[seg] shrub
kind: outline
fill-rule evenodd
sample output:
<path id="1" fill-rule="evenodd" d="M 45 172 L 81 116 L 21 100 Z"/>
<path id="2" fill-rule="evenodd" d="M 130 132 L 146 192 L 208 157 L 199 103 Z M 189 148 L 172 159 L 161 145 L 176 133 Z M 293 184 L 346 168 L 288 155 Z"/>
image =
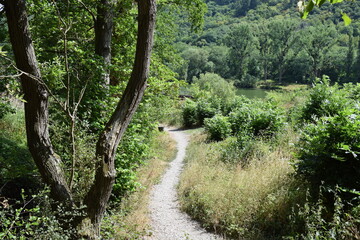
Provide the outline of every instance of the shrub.
<path id="1" fill-rule="evenodd" d="M 331 239 L 335 240 L 342 239 L 346 240 L 351 239 L 359 239 L 359 209 L 360 205 L 355 205 L 350 211 L 346 209 L 346 202 L 341 197 L 341 189 L 337 188 L 333 191 L 332 207 L 333 211 L 329 214 L 328 209 L 323 199 L 323 191 L 321 186 L 320 191 L 320 195 L 316 202 L 309 201 L 309 194 L 308 194 L 306 203 L 296 211 L 293 212 L 290 216 L 291 224 L 289 224 L 290 228 L 293 234 L 290 236 L 284 238 L 289 240 L 302 239 Z M 360 195 L 357 191 L 356 195 Z"/>
<path id="2" fill-rule="evenodd" d="M 186 101 L 184 105 L 182 113 L 184 125 L 186 127 L 192 127 L 198 125 L 197 108 L 197 104 L 193 101 L 189 99 L 186 99 Z"/>
<path id="3" fill-rule="evenodd" d="M 360 161 L 359 157 L 360 149 L 360 110 L 358 106 L 348 105 L 347 109 L 339 111 L 337 115 L 330 117 L 323 117 L 315 121 L 315 123 L 309 124 L 305 127 L 299 143 L 300 150 L 298 155 L 299 161 L 297 164 L 297 172 L 302 175 L 306 176 L 315 186 L 319 186 L 322 181 L 331 186 L 339 185 L 343 187 L 359 189 L 360 179 Z"/>
<path id="4" fill-rule="evenodd" d="M 242 80 L 235 81 L 235 83 L 234 85 L 238 88 L 256 88 L 258 80 L 257 78 L 251 75 L 247 74 Z"/>
<path id="5" fill-rule="evenodd" d="M 0 239 L 51 239 L 57 240 L 64 239 L 72 239 L 71 237 L 75 232 L 71 229 L 64 229 L 56 218 L 54 213 L 51 209 L 51 203 L 48 197 L 48 190 L 44 190 L 36 194 L 29 197 L 22 193 L 21 199 L 14 204 L 8 204 L 7 199 L 1 199 L 4 201 L 0 201 Z M 65 221 L 73 221 L 69 218 L 68 211 L 67 213 L 59 207 L 59 211 L 55 214 L 67 217 Z"/>
<path id="6" fill-rule="evenodd" d="M 205 119 L 205 128 L 209 134 L 210 139 L 213 140 L 220 141 L 218 140 L 223 140 L 229 136 L 230 136 L 231 132 L 230 124 L 228 120 L 228 117 L 225 117 L 221 115 L 215 115 L 215 116 L 211 118 Z"/>
<path id="7" fill-rule="evenodd" d="M 245 104 L 237 108 L 234 112 L 230 113 L 229 120 L 232 126 L 231 127 L 234 134 L 237 135 L 245 133 L 250 134 L 255 136 L 264 135 L 272 135 L 280 129 L 284 123 L 282 113 L 275 105 L 270 102 L 262 102 L 258 101 L 260 102 L 256 102 Z"/>
<path id="8" fill-rule="evenodd" d="M 15 112 L 14 108 L 12 108 L 9 102 L 10 101 L 7 101 L 3 99 L 1 99 L 0 102 L 0 119 L 2 119 L 6 114 L 11 113 L 15 113 Z"/>
<path id="9" fill-rule="evenodd" d="M 314 122 L 318 118 L 325 116 L 334 116 L 345 107 L 347 102 L 348 102 L 347 98 L 348 94 L 344 91 L 340 90 L 338 85 L 330 86 L 330 79 L 325 75 L 322 80 L 318 79 L 315 83 L 314 86 L 310 92 L 310 96 L 305 105 L 301 110 L 300 117 L 300 121 L 310 122 Z"/>
<path id="10" fill-rule="evenodd" d="M 230 102 L 236 95 L 235 88 L 232 83 L 228 82 L 224 79 L 218 75 L 214 73 L 206 73 L 204 74 L 200 74 L 200 77 L 194 79 L 194 85 L 196 85 L 197 86 L 199 90 L 208 92 L 206 94 L 211 96 L 211 98 L 215 97 L 221 99 L 221 102 L 225 102 L 223 103 Z"/>
<path id="11" fill-rule="evenodd" d="M 197 103 L 197 109 L 196 107 L 197 113 L 197 115 L 196 115 L 198 119 L 197 119 L 199 124 L 202 125 L 204 124 L 204 120 L 207 118 L 211 118 L 216 115 L 219 111 L 220 110 L 216 108 L 215 104 L 212 104 L 215 102 L 212 102 L 207 99 L 199 99 Z"/>

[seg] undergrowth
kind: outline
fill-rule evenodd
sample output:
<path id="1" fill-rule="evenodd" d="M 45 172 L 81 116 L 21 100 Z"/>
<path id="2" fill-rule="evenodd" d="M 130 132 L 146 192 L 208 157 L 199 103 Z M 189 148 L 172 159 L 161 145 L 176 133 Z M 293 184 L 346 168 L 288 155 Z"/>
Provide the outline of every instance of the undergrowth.
<path id="1" fill-rule="evenodd" d="M 161 132 L 152 142 L 150 147 L 151 151 L 151 156 L 147 163 L 139 168 L 137 172 L 139 186 L 137 190 L 122 200 L 120 206 L 116 206 L 109 210 L 102 226 L 102 236 L 106 239 L 139 239 L 148 234 L 150 221 L 148 211 L 148 203 L 152 186 L 155 185 L 162 175 L 170 160 L 174 159 L 176 152 L 176 144 L 169 136 L 167 132 Z"/>
<path id="2" fill-rule="evenodd" d="M 200 134 L 195 136 L 188 150 L 187 164 L 181 179 L 179 190 L 182 208 L 196 219 L 200 220 L 204 226 L 213 231 L 223 233 L 232 238 L 257 239 L 271 239 L 285 234 L 286 226 L 289 221 L 288 217 L 292 210 L 293 206 L 302 201 L 305 189 L 292 176 L 294 170 L 290 163 L 292 156 L 293 147 L 291 143 L 297 139 L 295 132 L 286 131 L 279 141 L 271 143 L 260 139 L 253 141 L 246 165 L 233 162 L 229 163 L 221 159 L 225 156 L 220 152 L 233 144 L 230 139 L 220 143 L 205 143 L 206 136 Z M 227 154 L 235 154 L 231 149 L 227 149 Z"/>

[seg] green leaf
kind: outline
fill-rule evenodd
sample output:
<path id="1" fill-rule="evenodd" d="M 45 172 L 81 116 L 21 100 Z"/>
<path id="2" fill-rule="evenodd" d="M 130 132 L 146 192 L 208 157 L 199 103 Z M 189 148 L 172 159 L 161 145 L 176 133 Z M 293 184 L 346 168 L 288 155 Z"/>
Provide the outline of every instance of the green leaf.
<path id="1" fill-rule="evenodd" d="M 320 7 L 324 4 L 326 0 L 319 0 L 317 3 L 318 6 Z"/>
<path id="2" fill-rule="evenodd" d="M 343 2 L 343 0 L 330 0 L 330 3 L 333 4 Z"/>
<path id="3" fill-rule="evenodd" d="M 303 12 L 302 13 L 302 19 L 306 19 L 310 11 L 312 11 L 312 8 L 313 10 L 315 4 L 314 3 L 313 1 L 310 1 L 306 6 Z"/>
<path id="4" fill-rule="evenodd" d="M 345 26 L 348 26 L 351 22 L 352 21 L 350 17 L 345 13 L 341 12 L 342 16 L 343 21 L 344 19 Z"/>

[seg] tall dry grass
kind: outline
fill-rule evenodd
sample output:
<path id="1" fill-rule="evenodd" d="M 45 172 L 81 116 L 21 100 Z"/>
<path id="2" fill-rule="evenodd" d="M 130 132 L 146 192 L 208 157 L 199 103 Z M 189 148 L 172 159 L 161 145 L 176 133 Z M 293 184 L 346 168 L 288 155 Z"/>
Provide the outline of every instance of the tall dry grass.
<path id="1" fill-rule="evenodd" d="M 187 164 L 181 177 L 179 188 L 182 208 L 192 216 L 202 222 L 204 226 L 216 232 L 221 232 L 232 238 L 241 239 L 277 239 L 286 232 L 286 225 L 289 221 L 288 217 L 291 213 L 292 208 L 303 196 L 303 190 L 299 188 L 300 184 L 293 177 L 294 170 L 290 163 L 292 156 L 293 148 L 291 143 L 296 140 L 296 134 L 287 130 L 276 142 L 259 141 L 252 142 L 252 149 L 246 165 L 240 164 L 229 164 L 221 161 L 222 153 L 229 143 L 225 142 L 219 143 L 205 143 L 206 136 L 202 135 L 195 136 L 188 149 Z"/>

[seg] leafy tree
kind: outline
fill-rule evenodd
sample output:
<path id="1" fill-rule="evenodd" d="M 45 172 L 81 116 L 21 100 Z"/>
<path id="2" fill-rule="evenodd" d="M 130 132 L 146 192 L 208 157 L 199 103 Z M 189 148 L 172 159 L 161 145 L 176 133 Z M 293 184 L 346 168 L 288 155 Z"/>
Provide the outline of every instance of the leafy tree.
<path id="1" fill-rule="evenodd" d="M 295 48 L 298 41 L 298 33 L 299 29 L 298 26 L 298 22 L 293 20 L 287 19 L 278 19 L 271 21 L 268 25 L 269 36 L 271 40 L 270 47 L 271 54 L 273 57 L 273 63 L 276 67 L 278 75 L 278 80 L 280 84 L 282 81 L 283 75 L 288 65 L 288 62 L 295 58 L 299 51 Z"/>
<path id="2" fill-rule="evenodd" d="M 214 64 L 213 72 L 219 75 L 224 78 L 228 77 L 229 68 L 227 62 L 227 58 L 229 49 L 225 46 L 221 46 L 210 46 L 207 48 L 206 49 L 208 50 L 209 54 L 208 60 Z"/>
<path id="3" fill-rule="evenodd" d="M 116 176 L 121 180 L 127 177 L 120 171 L 121 176 L 115 174 L 116 149 L 134 113 L 139 105 L 145 89 L 149 82 L 151 100 L 147 100 L 141 107 L 145 109 L 150 101 L 156 101 L 159 107 L 162 103 L 161 96 L 169 94 L 167 88 L 175 88 L 178 84 L 169 68 L 156 57 L 164 57 L 165 50 L 156 47 L 155 59 L 157 59 L 151 78 L 147 81 L 149 70 L 150 54 L 152 47 L 156 5 L 154 0 L 139 1 L 135 9 L 132 1 L 114 1 L 110 0 L 61 2 L 43 0 L 37 1 L 29 1 L 26 9 L 24 0 L 4 1 L 12 47 L 26 102 L 25 107 L 25 116 L 28 145 L 33 158 L 45 183 L 50 186 L 52 198 L 72 209 L 85 203 L 83 214 L 68 224 L 75 228 L 84 230 L 83 234 L 90 238 L 98 237 L 101 222 Z M 89 189 L 81 189 L 82 194 L 75 194 L 73 182 L 76 162 L 75 123 L 79 118 L 96 124 L 87 131 L 99 133 L 93 161 L 97 163 L 92 172 L 96 174 L 94 182 L 89 181 Z M 70 119 L 70 143 L 63 143 L 72 148 L 70 180 L 65 179 L 67 165 L 63 165 L 67 157 L 62 151 L 63 158 L 56 154 L 49 135 L 49 109 L 48 101 L 49 95 L 53 96 L 52 100 L 57 103 L 58 109 L 51 108 L 50 112 L 63 116 L 50 118 L 50 122 L 59 119 L 65 124 L 64 115 Z M 203 23 L 202 18 L 205 8 L 201 1 L 175 1 L 174 4 L 182 5 L 188 12 L 193 28 L 200 28 Z M 131 161 L 131 151 L 141 155 L 140 146 L 136 152 L 129 147 L 125 152 Z M 112 115 L 104 109 L 116 105 L 117 97 L 121 97 Z M 120 165 L 131 171 L 134 163 Z M 27 11 L 31 14 L 30 29 Z M 31 31 L 36 40 L 32 42 Z M 114 65 L 124 63 L 122 68 Z M 138 32 L 134 25 L 138 21 Z M 133 62 L 133 54 L 135 58 L 133 66 L 128 63 Z M 66 135 L 59 138 L 69 140 Z M 129 128 L 136 129 L 136 123 Z M 112 34 L 117 36 L 113 41 Z M 164 86 L 163 82 L 171 83 Z M 56 137 L 56 131 L 51 135 Z M 165 0 L 160 3 L 168 4 Z M 122 81 L 129 78 L 128 82 Z M 86 117 L 90 113 L 91 117 Z"/>
<path id="4" fill-rule="evenodd" d="M 258 43 L 259 53 L 259 60 L 261 63 L 262 72 L 262 76 L 263 80 L 267 80 L 269 76 L 271 60 L 271 52 L 270 50 L 272 42 L 272 38 L 270 36 L 270 32 L 268 26 L 269 25 L 264 22 L 262 22 L 256 25 L 256 35 Z"/>
<path id="5" fill-rule="evenodd" d="M 193 79 L 193 77 L 199 77 L 200 73 L 204 73 L 207 71 L 211 71 L 212 64 L 209 64 L 208 60 L 209 54 L 207 51 L 201 48 L 193 47 L 187 49 L 182 53 L 182 57 L 187 61 L 187 70 L 185 78 L 187 82 L 191 83 Z"/>
<path id="6" fill-rule="evenodd" d="M 303 34 L 304 40 L 303 38 L 303 42 L 305 50 L 308 54 L 311 60 L 311 73 L 313 79 L 320 76 L 321 71 L 323 67 L 324 59 L 325 55 L 336 42 L 336 30 L 333 24 L 329 25 L 330 26 L 325 25 L 321 25 L 311 26 L 307 28 Z"/>
<path id="7" fill-rule="evenodd" d="M 205 95 L 221 99 L 221 101 L 225 104 L 230 102 L 234 97 L 235 99 L 235 90 L 233 84 L 228 82 L 224 79 L 218 75 L 214 73 L 206 73 L 204 74 L 200 74 L 200 78 L 194 78 L 194 87 L 198 87 L 201 90 L 206 92 Z"/>
<path id="8" fill-rule="evenodd" d="M 250 26 L 246 24 L 240 24 L 235 26 L 232 30 L 226 37 L 224 40 L 225 44 L 229 47 L 229 65 L 231 74 L 240 80 L 244 77 L 247 70 L 246 65 L 249 58 L 250 54 L 253 49 L 254 39 Z"/>

